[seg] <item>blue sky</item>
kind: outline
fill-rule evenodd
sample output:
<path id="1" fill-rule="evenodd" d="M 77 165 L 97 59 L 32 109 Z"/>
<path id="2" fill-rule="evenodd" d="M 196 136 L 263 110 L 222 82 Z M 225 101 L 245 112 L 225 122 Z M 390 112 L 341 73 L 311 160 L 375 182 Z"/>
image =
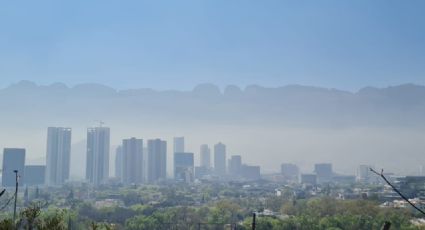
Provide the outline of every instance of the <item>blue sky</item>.
<path id="1" fill-rule="evenodd" d="M 223 86 L 229 84 L 244 86 L 251 84 L 274 86 L 293 84 L 311 85 L 353 90 L 366 86 L 385 86 L 406 83 L 425 84 L 425 1 L 417 0 L 404 1 L 384 0 L 328 0 L 294 1 L 274 0 L 257 1 L 251 0 L 224 0 L 132 1 L 84 0 L 62 1 L 12 1 L 0 0 L 0 86 L 4 87 L 19 80 L 31 80 L 41 84 L 63 82 L 72 85 L 88 82 L 102 83 L 119 88 L 150 87 L 160 89 L 190 89 L 196 84 L 209 82 Z"/>

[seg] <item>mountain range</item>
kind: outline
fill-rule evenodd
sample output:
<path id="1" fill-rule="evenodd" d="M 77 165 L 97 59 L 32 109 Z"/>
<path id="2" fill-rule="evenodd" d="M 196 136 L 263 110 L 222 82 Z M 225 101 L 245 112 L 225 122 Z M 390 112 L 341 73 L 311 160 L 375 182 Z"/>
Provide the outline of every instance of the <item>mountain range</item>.
<path id="1" fill-rule="evenodd" d="M 393 126 L 402 125 L 423 126 L 425 122 L 423 118 L 425 114 L 425 86 L 409 84 L 383 88 L 366 87 L 356 92 L 351 92 L 333 89 L 294 85 L 271 88 L 252 85 L 242 89 L 236 86 L 227 86 L 222 92 L 217 86 L 210 84 L 197 85 L 192 91 L 160 91 L 144 88 L 140 89 L 118 90 L 99 84 L 82 84 L 71 87 L 58 83 L 47 86 L 40 86 L 28 81 L 23 81 L 0 90 L 0 107 L 3 111 L 0 117 L 4 120 L 13 120 L 21 122 L 29 113 L 34 119 L 56 121 L 60 122 L 66 120 L 83 121 L 89 118 L 95 120 L 102 119 L 106 121 L 117 120 L 136 121 L 145 120 L 185 122 L 195 123 L 197 122 L 243 124 L 255 123 L 260 125 L 269 123 L 290 125 L 339 126 L 364 125 L 369 126 Z"/>

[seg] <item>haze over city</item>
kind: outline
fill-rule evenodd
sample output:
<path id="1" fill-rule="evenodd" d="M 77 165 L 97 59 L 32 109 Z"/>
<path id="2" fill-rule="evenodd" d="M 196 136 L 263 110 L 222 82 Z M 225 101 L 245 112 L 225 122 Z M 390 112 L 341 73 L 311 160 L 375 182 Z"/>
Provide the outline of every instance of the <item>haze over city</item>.
<path id="1" fill-rule="evenodd" d="M 92 229 L 260 230 L 265 229 L 391 229 L 425 229 L 425 184 L 425 13 L 425 1 L 363 0 L 350 1 L 330 0 L 272 0 L 260 1 L 238 0 L 187 0 L 171 1 L 125 0 L 62 1 L 42 0 L 38 1 L 0 1 L 0 150 L 1 179 L 0 196 L 0 229 Z"/>
<path id="2" fill-rule="evenodd" d="M 404 85 L 381 89 L 375 88 L 365 88 L 355 93 L 315 87 L 291 86 L 276 88 L 266 88 L 258 86 L 250 86 L 244 89 L 232 86 L 222 89 L 210 84 L 201 85 L 190 91 L 159 91 L 148 89 L 134 89 L 118 91 L 107 86 L 95 84 L 85 84 L 74 87 L 58 84 L 44 86 L 29 82 L 20 82 L 0 91 L 1 97 L 0 102 L 3 108 L 7 108 L 0 115 L 7 123 L 3 124 L 2 147 L 13 146 L 27 147 L 29 162 L 40 163 L 45 162 L 46 142 L 46 128 L 50 126 L 73 127 L 72 152 L 71 176 L 83 177 L 86 152 L 86 128 L 99 125 L 102 120 L 111 130 L 111 145 L 116 148 L 123 138 L 136 137 L 147 139 L 152 138 L 164 138 L 171 145 L 173 136 L 185 136 L 188 151 L 198 153 L 200 145 L 206 143 L 211 145 L 220 141 L 227 143 L 229 153 L 243 155 L 247 162 L 260 165 L 264 173 L 278 172 L 281 162 L 294 162 L 307 171 L 315 162 L 332 162 L 338 171 L 346 173 L 354 173 L 358 165 L 366 163 L 386 168 L 390 171 L 417 174 L 423 160 L 424 138 L 421 133 L 424 126 L 423 116 L 425 112 L 425 86 Z M 172 164 L 168 164 L 168 173 L 172 175 Z M 168 154 L 171 163 L 173 154 Z M 111 161 L 114 155 L 112 147 Z"/>

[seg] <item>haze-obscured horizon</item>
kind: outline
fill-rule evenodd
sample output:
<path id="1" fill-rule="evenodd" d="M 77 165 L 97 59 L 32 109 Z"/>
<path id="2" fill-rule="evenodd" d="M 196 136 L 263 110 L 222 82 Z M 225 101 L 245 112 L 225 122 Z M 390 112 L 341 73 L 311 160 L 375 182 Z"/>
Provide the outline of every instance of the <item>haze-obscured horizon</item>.
<path id="1" fill-rule="evenodd" d="M 84 174 L 86 128 L 98 125 L 99 121 L 103 121 L 111 130 L 111 144 L 116 147 L 122 139 L 135 136 L 142 139 L 163 138 L 168 141 L 168 156 L 171 162 L 172 137 L 177 136 L 186 137 L 187 150 L 195 153 L 195 161 L 198 162 L 199 146 L 203 144 L 213 145 L 220 141 L 228 145 L 228 155 L 242 155 L 244 161 L 250 164 L 261 165 L 263 173 L 277 172 L 282 162 L 298 163 L 304 172 L 311 172 L 314 163 L 332 162 L 337 173 L 354 174 L 356 167 L 360 164 L 371 164 L 393 172 L 415 174 L 424 160 L 423 153 L 425 146 L 423 130 L 425 123 L 423 118 L 425 114 L 425 86 L 408 84 L 383 88 L 366 87 L 356 92 L 352 92 L 316 87 L 295 85 L 272 88 L 253 86 L 242 88 L 231 86 L 221 89 L 212 84 L 202 84 L 189 91 L 161 91 L 150 89 L 138 89 L 118 90 L 99 84 L 84 84 L 69 88 L 66 84 L 38 85 L 28 81 L 24 81 L 0 90 L 0 104 L 2 111 L 0 118 L 4 122 L 0 138 L 2 142 L 0 147 L 26 147 L 30 163 L 44 163 L 47 126 L 63 126 L 73 128 L 71 174 L 81 178 Z M 169 173 L 172 166 L 168 163 Z M 111 159 L 115 155 L 112 150 Z"/>
<path id="2" fill-rule="evenodd" d="M 46 129 L 50 126 L 64 126 L 73 128 L 73 157 L 71 174 L 84 175 L 86 128 L 96 125 L 101 121 L 111 128 L 112 146 L 118 145 L 121 139 L 134 136 L 142 139 L 163 138 L 168 141 L 170 150 L 173 136 L 186 136 L 187 149 L 197 154 L 201 144 L 212 145 L 222 140 L 228 147 L 228 155 L 241 154 L 245 163 L 262 165 L 262 173 L 278 171 L 280 163 L 295 162 L 306 172 L 312 171 L 312 164 L 319 162 L 332 162 L 336 172 L 353 174 L 358 164 L 372 164 L 390 171 L 414 174 L 424 162 L 425 86 L 425 1 L 415 0 L 410 1 L 366 0 L 351 1 L 329 0 L 286 1 L 278 0 L 263 1 L 229 0 L 200 1 L 196 0 L 166 1 L 134 0 L 123 1 L 93 0 L 56 1 L 55 0 L 25 1 L 3 1 L 0 7 L 0 120 L 0 147 L 27 147 L 28 158 L 43 164 L 46 145 Z"/>

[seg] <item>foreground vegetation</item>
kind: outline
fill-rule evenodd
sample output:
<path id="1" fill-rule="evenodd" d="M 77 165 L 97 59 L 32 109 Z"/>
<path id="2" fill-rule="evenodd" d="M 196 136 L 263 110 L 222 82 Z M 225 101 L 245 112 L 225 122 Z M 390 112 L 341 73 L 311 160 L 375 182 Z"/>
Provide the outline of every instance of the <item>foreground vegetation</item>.
<path id="1" fill-rule="evenodd" d="M 138 204 L 127 207 L 111 207 L 98 209 L 87 203 L 82 202 L 77 204 L 74 209 L 63 210 L 47 208 L 43 208 L 41 203 L 32 203 L 20 213 L 18 220 L 14 223 L 10 217 L 4 218 L 0 223 L 0 229 L 15 229 L 15 225 L 22 229 L 56 230 L 69 229 L 127 229 L 131 230 L 174 229 L 251 229 L 252 217 L 250 209 L 245 206 L 245 200 L 240 199 L 224 200 L 199 207 L 162 207 Z M 280 206 L 279 215 L 267 216 L 258 216 L 256 230 L 273 230 L 296 229 L 302 230 L 341 229 L 351 230 L 366 229 L 379 229 L 387 221 L 392 224 L 392 229 L 425 229 L 412 225 L 410 220 L 415 216 L 406 210 L 400 209 L 380 209 L 375 202 L 364 200 L 354 200 L 350 201 L 338 200 L 327 197 L 292 201 L 280 198 L 273 198 L 269 202 L 273 203 L 274 207 Z"/>
<path id="2" fill-rule="evenodd" d="M 24 199 L 18 199 L 18 215 L 14 222 L 12 215 L 13 211 L 11 205 L 0 213 L 0 230 L 27 229 L 42 230 L 46 229 L 61 230 L 84 230 L 89 229 L 106 230 L 110 229 L 119 230 L 123 229 L 134 230 L 172 229 L 177 230 L 219 230 L 224 229 L 247 230 L 251 229 L 253 218 L 253 212 L 257 213 L 256 230 L 326 230 L 342 230 L 381 229 L 385 222 L 391 222 L 391 229 L 412 230 L 425 228 L 412 224 L 412 219 L 423 217 L 407 209 L 382 208 L 376 196 L 343 200 L 335 198 L 342 188 L 338 186 L 327 186 L 323 188 L 314 188 L 314 195 L 296 196 L 294 191 L 300 188 L 283 187 L 281 195 L 277 197 L 275 189 L 281 185 L 259 182 L 248 185 L 233 183 L 205 183 L 194 185 L 169 184 L 154 186 L 138 186 L 124 187 L 120 185 L 97 188 L 93 188 L 83 185 L 58 188 L 32 189 L 25 190 Z"/>

